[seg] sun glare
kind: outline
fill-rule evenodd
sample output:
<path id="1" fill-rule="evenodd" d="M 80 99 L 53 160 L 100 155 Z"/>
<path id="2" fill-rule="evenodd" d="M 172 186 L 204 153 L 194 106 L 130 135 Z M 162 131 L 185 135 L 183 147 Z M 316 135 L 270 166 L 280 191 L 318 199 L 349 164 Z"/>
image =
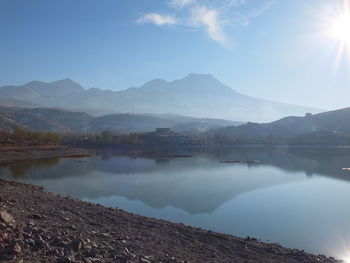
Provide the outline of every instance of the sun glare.
<path id="1" fill-rule="evenodd" d="M 336 49 L 334 72 L 338 72 L 344 65 L 350 66 L 350 0 L 340 0 L 338 1 L 332 1 L 328 7 L 324 9 L 325 11 L 321 15 L 323 16 L 322 21 L 325 23 L 322 23 L 323 31 L 323 38 L 326 32 L 326 38 L 324 38 L 329 44 L 333 45 Z"/>
<path id="2" fill-rule="evenodd" d="M 331 35 L 343 42 L 350 42 L 350 12 L 347 12 L 334 20 L 331 29 Z"/>
<path id="3" fill-rule="evenodd" d="M 342 262 L 345 263 L 350 263 L 350 257 L 348 256 L 344 258 L 343 256 Z M 340 258 L 341 258 L 341 257 L 340 256 Z"/>

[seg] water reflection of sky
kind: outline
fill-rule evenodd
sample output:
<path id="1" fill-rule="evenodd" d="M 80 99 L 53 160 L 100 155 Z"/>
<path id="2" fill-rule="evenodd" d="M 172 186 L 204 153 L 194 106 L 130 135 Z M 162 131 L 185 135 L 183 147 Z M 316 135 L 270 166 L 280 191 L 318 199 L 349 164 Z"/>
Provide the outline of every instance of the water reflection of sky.
<path id="1" fill-rule="evenodd" d="M 347 206 L 350 202 L 350 173 L 340 169 L 349 166 L 349 154 L 343 151 L 335 152 L 331 150 L 279 151 L 249 149 L 199 155 L 193 158 L 168 159 L 118 157 L 102 158 L 98 156 L 92 158 L 51 160 L 32 163 L 18 163 L 0 169 L 2 178 L 10 178 L 30 183 L 42 185 L 49 191 L 65 194 L 87 201 L 97 202 L 109 206 L 117 206 L 128 211 L 210 229 L 221 232 L 242 236 L 252 236 L 273 242 L 278 242 L 288 247 L 301 248 L 311 252 L 340 256 L 344 255 L 344 246 L 350 245 L 350 210 Z M 250 166 L 246 164 L 221 164 L 220 159 L 259 159 L 262 164 Z"/>

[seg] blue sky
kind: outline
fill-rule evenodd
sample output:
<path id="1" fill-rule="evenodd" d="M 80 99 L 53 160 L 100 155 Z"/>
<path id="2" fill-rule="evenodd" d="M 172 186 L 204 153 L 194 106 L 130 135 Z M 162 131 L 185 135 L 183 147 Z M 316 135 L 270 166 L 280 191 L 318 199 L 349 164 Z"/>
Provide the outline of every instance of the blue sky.
<path id="1" fill-rule="evenodd" d="M 330 109 L 350 106 L 348 99 L 350 95 L 350 71 L 348 65 L 349 57 L 346 49 L 337 57 L 340 41 L 328 35 L 332 16 L 336 18 L 345 0 L 164 0 L 30 0 L 0 0 L 0 85 L 21 84 L 33 80 L 52 81 L 68 77 L 80 83 L 85 87 L 118 90 L 141 85 L 150 80 L 157 78 L 172 80 L 183 77 L 190 73 L 210 73 L 239 92 L 250 95 L 278 101 Z"/>

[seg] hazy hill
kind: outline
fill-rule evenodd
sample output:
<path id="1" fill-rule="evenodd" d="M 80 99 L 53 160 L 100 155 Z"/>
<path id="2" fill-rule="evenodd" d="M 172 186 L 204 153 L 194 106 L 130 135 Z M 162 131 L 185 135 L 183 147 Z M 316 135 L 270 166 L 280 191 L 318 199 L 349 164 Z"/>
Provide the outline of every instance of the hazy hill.
<path id="1" fill-rule="evenodd" d="M 39 101 L 44 98 L 50 98 L 64 96 L 72 93 L 85 91 L 80 85 L 69 79 L 65 79 L 57 81 L 48 83 L 37 81 L 33 81 L 28 83 L 21 86 L 6 86 L 0 87 L 0 93 L 2 98 L 7 98 L 27 100 Z"/>
<path id="2" fill-rule="evenodd" d="M 34 81 L 22 86 L 6 86 L 0 88 L 0 105 L 2 100 L 19 100 L 28 104 L 39 105 L 43 107 L 55 107 L 92 112 L 125 113 L 147 113 L 162 114 L 169 113 L 205 118 L 214 118 L 234 120 L 263 122 L 270 121 L 286 116 L 297 115 L 303 116 L 307 112 L 316 113 L 321 111 L 316 109 L 300 106 L 291 105 L 264 100 L 240 94 L 222 83 L 211 75 L 191 74 L 184 78 L 170 82 L 159 79 L 151 81 L 138 88 L 131 88 L 120 91 L 102 90 L 94 88 L 90 89 L 85 89 L 73 81 L 69 79 L 48 83 Z M 9 106 L 22 106 L 17 103 Z"/>
<path id="3" fill-rule="evenodd" d="M 39 104 L 24 100 L 11 98 L 5 99 L 2 98 L 2 94 L 0 92 L 0 105 L 6 107 L 37 107 L 41 106 Z"/>
<path id="4" fill-rule="evenodd" d="M 326 112 L 314 115 L 309 114 L 303 117 L 287 117 L 274 122 L 261 124 L 255 123 L 249 123 L 235 127 L 230 127 L 220 128 L 212 132 L 209 136 L 214 136 L 219 140 L 241 143 L 257 143 L 261 142 L 270 143 L 282 142 L 303 143 L 325 143 L 325 144 L 333 142 L 340 143 L 347 143 L 350 138 L 350 108 L 347 108 L 338 110 Z"/>
<path id="5" fill-rule="evenodd" d="M 231 121 L 215 119 L 201 119 L 183 116 L 166 114 L 162 115 L 120 114 L 116 114 L 99 117 L 94 117 L 86 113 L 65 111 L 56 109 L 42 108 L 32 108 L 0 107 L 0 120 L 1 128 L 6 129 L 12 128 L 17 125 L 31 130 L 65 132 L 94 132 L 98 133 L 105 130 L 121 132 L 146 132 L 153 131 L 157 128 L 161 127 L 170 128 L 177 132 L 189 133 L 204 132 L 216 128 L 231 125 L 236 125 L 241 123 Z"/>

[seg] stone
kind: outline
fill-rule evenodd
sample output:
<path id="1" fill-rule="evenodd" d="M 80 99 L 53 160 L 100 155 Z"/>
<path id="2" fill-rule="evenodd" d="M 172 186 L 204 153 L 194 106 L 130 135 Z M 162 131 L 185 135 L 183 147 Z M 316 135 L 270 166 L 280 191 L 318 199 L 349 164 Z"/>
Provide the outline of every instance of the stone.
<path id="1" fill-rule="evenodd" d="M 22 247 L 18 244 L 16 243 L 13 247 L 12 251 L 14 255 L 15 254 L 17 255 L 20 254 L 22 251 Z"/>
<path id="2" fill-rule="evenodd" d="M 99 250 L 95 248 L 93 248 L 85 253 L 87 254 L 87 255 L 91 257 L 95 257 L 99 255 Z"/>
<path id="3" fill-rule="evenodd" d="M 35 244 L 35 240 L 31 238 L 30 238 L 26 240 L 26 243 L 30 246 L 34 246 Z"/>
<path id="4" fill-rule="evenodd" d="M 0 211 L 0 218 L 4 223 L 9 224 L 15 224 L 15 220 L 14 219 L 10 214 L 5 211 Z"/>
<path id="5" fill-rule="evenodd" d="M 81 250 L 82 247 L 84 243 L 83 240 L 82 240 L 79 238 L 74 240 L 71 243 L 71 247 L 72 247 L 74 251 L 78 251 Z"/>
<path id="6" fill-rule="evenodd" d="M 6 263 L 7 261 L 5 260 L 12 260 L 16 258 L 16 255 L 12 254 L 14 253 L 4 252 L 6 253 L 1 253 L 0 256 L 0 262 L 3 262 L 4 259 Z"/>
<path id="7" fill-rule="evenodd" d="M 150 263 L 152 262 L 148 260 L 143 257 L 140 257 L 139 263 Z"/>
<path id="8" fill-rule="evenodd" d="M 70 256 L 68 256 L 60 257 L 58 261 L 60 263 L 72 263 L 76 262 L 74 256 L 72 255 Z"/>
<path id="9" fill-rule="evenodd" d="M 44 218 L 44 216 L 37 214 L 33 214 L 28 217 L 31 219 L 39 220 Z"/>

